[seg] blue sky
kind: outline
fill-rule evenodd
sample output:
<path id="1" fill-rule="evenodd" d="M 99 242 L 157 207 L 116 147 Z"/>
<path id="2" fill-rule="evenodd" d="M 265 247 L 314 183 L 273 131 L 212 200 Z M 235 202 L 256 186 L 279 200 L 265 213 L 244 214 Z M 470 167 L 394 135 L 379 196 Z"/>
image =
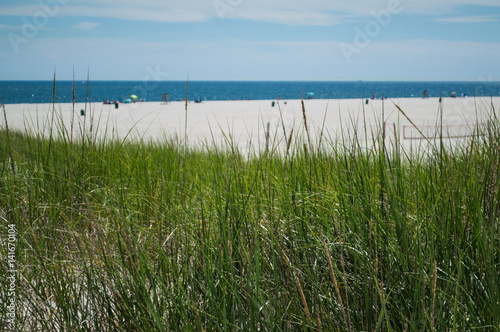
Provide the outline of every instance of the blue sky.
<path id="1" fill-rule="evenodd" d="M 92 80 L 184 80 L 189 76 L 189 80 L 326 80 L 330 81 L 355 80 L 463 80 L 467 81 L 500 80 L 500 1 L 496 0 L 332 0 L 186 0 L 182 1 L 162 0 L 22 0 L 14 1 L 0 0 L 0 80 L 50 80 L 55 70 L 58 79 L 72 79 L 74 71 L 77 80 L 86 79 L 88 72 Z"/>

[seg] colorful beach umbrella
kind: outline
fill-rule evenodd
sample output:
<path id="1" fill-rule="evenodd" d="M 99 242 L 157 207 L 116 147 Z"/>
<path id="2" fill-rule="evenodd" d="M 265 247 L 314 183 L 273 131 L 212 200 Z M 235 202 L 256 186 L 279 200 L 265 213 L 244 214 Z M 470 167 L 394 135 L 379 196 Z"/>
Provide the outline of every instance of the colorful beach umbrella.
<path id="1" fill-rule="evenodd" d="M 134 99 L 138 99 L 139 98 L 135 95 L 131 95 L 130 98 Z"/>

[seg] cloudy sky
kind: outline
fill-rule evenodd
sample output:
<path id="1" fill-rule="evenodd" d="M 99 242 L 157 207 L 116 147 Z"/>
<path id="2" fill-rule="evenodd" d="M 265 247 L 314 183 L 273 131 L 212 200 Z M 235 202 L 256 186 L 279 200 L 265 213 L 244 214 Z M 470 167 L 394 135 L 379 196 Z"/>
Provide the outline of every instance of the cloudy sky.
<path id="1" fill-rule="evenodd" d="M 188 75 L 190 80 L 415 80 L 500 80 L 500 0 L 494 0 L 251 0 L 31 0 L 0 0 L 0 80 L 50 80 L 55 70 L 58 79 L 72 79 L 74 71 L 77 80 L 86 79 L 88 72 L 92 80 L 185 80 Z"/>

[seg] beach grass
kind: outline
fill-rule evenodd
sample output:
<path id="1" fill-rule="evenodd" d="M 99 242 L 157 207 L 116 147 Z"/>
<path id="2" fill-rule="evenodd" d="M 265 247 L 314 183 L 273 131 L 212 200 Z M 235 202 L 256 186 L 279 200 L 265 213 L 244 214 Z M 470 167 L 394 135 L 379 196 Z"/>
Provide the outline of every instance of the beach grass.
<path id="1" fill-rule="evenodd" d="M 422 153 L 407 152 L 401 143 L 387 147 L 381 133 L 368 150 L 354 140 L 317 135 L 320 140 L 311 139 L 312 126 L 287 136 L 279 144 L 286 153 L 278 153 L 277 146 L 243 156 L 228 137 L 226 146 L 210 145 L 194 148 L 166 134 L 154 140 L 97 138 L 89 128 L 74 128 L 82 134 L 75 140 L 73 133 L 60 126 L 48 135 L 33 130 L 9 131 L 5 125 L 0 132 L 0 236 L 4 244 L 12 223 L 17 229 L 16 264 L 16 329 L 20 331 L 320 331 L 500 331 L 500 298 L 499 161 L 500 155 L 499 124 L 492 111 L 488 128 L 452 147 L 437 139 Z M 0 303 L 8 303 L 8 281 L 1 277 Z M 0 275 L 7 275 L 6 246 L 1 245 Z M 0 326 L 7 326 L 7 306 L 0 305 Z"/>

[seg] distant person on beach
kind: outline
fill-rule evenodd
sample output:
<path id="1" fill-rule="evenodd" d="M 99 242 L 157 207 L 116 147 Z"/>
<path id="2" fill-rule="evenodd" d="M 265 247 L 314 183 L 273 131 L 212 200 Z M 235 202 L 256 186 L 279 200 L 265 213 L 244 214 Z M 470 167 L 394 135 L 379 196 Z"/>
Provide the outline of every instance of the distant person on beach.
<path id="1" fill-rule="evenodd" d="M 168 104 L 170 101 L 169 95 L 168 93 L 164 93 L 161 100 L 162 104 Z"/>
<path id="2" fill-rule="evenodd" d="M 422 98 L 425 99 L 429 98 L 429 95 L 427 90 L 424 90 L 422 94 Z"/>
<path id="3" fill-rule="evenodd" d="M 374 100 L 376 96 L 374 92 L 371 99 Z"/>

